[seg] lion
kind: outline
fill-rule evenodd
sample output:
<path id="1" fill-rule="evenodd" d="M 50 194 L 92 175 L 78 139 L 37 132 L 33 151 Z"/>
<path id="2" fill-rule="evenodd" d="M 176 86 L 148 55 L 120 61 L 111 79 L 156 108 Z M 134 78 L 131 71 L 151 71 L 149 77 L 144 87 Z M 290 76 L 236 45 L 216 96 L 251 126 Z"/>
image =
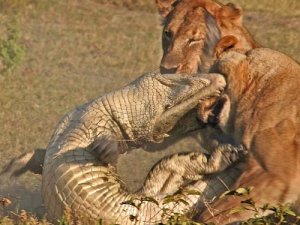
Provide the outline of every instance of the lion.
<path id="1" fill-rule="evenodd" d="M 162 41 L 163 55 L 160 66 L 161 72 L 168 73 L 188 73 L 188 74 L 208 72 L 219 54 L 220 50 L 232 48 L 241 52 L 246 52 L 252 49 L 260 47 L 260 44 L 256 42 L 249 32 L 242 24 L 243 13 L 242 9 L 230 3 L 226 5 L 222 5 L 211 0 L 156 0 L 157 7 L 160 13 L 163 17 L 163 28 Z"/>
<path id="2" fill-rule="evenodd" d="M 250 195 L 258 207 L 266 203 L 273 204 L 282 204 L 296 202 L 300 195 L 300 97 L 299 93 L 300 79 L 300 65 L 289 57 L 276 51 L 262 47 L 253 39 L 242 23 L 243 14 L 241 9 L 232 4 L 222 5 L 210 0 L 188 0 L 169 1 L 157 0 L 158 8 L 164 18 L 163 45 L 164 54 L 160 64 L 162 72 L 191 73 L 212 71 L 224 74 L 227 80 L 227 88 L 222 99 L 211 99 L 206 106 L 199 109 L 199 117 L 213 123 L 217 127 L 216 132 L 221 138 L 223 133 L 231 137 L 231 141 L 236 144 L 242 144 L 249 150 L 249 157 L 243 165 L 241 174 L 231 188 L 246 187 L 254 187 Z M 241 204 L 241 198 L 230 198 L 226 199 L 220 199 L 211 205 L 211 209 L 198 214 L 195 218 L 200 221 L 224 224 L 247 219 L 254 214 L 250 211 L 244 211 L 229 215 L 227 211 Z"/>
<path id="3" fill-rule="evenodd" d="M 249 152 L 249 157 L 242 173 L 232 188 L 245 187 L 254 187 L 249 197 L 252 198 L 258 207 L 268 203 L 272 205 L 295 203 L 300 197 L 300 99 L 299 91 L 300 79 L 300 65 L 289 57 L 279 52 L 265 48 L 258 48 L 244 54 L 233 51 L 224 52 L 216 65 L 218 71 L 226 76 L 227 82 L 226 94 L 230 100 L 230 112 L 227 119 L 227 123 L 222 127 L 222 131 L 233 138 L 235 143 L 244 145 Z M 207 211 L 197 217 L 204 221 L 208 220 L 217 224 L 225 224 L 246 219 L 254 215 L 248 210 L 228 216 L 228 210 L 240 205 L 241 199 L 237 198 L 219 199 L 211 207 L 216 210 L 213 216 Z"/>
<path id="4" fill-rule="evenodd" d="M 232 49 L 243 53 L 262 46 L 255 40 L 247 29 L 243 24 L 243 10 L 231 3 L 224 5 L 212 0 L 156 0 L 156 4 L 163 21 L 162 44 L 163 54 L 160 65 L 160 71 L 163 73 L 185 73 L 189 74 L 202 73 L 206 73 L 210 71 L 219 55 L 225 50 Z M 199 132 L 201 137 L 201 143 L 204 148 L 212 150 L 217 146 L 218 141 L 209 137 L 215 136 L 215 129 L 212 133 L 208 128 Z M 225 123 L 220 116 L 216 121 L 211 121 L 217 118 L 210 115 L 212 110 L 206 110 L 206 114 L 202 113 L 199 114 L 200 120 L 203 124 L 203 126 L 207 126 L 208 122 L 212 124 L 216 123 L 220 124 Z M 200 111 L 211 108 L 215 101 L 212 97 L 210 100 L 200 104 Z"/>

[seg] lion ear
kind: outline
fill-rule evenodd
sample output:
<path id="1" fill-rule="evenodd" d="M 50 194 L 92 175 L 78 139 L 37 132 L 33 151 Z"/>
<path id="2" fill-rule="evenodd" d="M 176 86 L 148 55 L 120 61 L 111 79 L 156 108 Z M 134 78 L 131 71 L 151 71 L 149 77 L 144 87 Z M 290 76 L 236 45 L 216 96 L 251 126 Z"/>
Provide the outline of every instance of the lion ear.
<path id="1" fill-rule="evenodd" d="M 176 1 L 178 0 L 155 0 L 156 2 L 157 7 L 159 12 L 162 17 L 166 17 L 174 7 L 174 3 L 178 2 Z"/>
<path id="2" fill-rule="evenodd" d="M 215 1 L 209 0 L 198 0 L 199 4 L 203 7 L 214 17 L 216 17 L 217 13 L 219 12 L 223 5 L 222 4 Z"/>
<path id="3" fill-rule="evenodd" d="M 238 38 L 232 35 L 228 35 L 223 37 L 222 37 L 216 45 L 214 51 L 216 57 L 219 58 L 223 52 L 227 51 L 235 47 L 235 46 L 238 42 Z"/>
<path id="4" fill-rule="evenodd" d="M 243 10 L 238 6 L 232 3 L 228 3 L 222 7 L 218 13 L 218 17 L 221 19 L 226 20 L 230 20 L 230 21 L 235 23 L 236 24 L 242 24 L 243 16 Z"/>

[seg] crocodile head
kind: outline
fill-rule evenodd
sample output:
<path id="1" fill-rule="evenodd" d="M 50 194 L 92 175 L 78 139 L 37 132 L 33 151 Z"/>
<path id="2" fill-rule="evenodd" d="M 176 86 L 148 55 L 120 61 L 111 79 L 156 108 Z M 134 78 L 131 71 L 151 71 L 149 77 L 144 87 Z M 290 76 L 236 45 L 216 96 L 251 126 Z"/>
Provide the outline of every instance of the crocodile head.
<path id="1" fill-rule="evenodd" d="M 186 128 L 195 129 L 195 126 L 184 126 L 183 123 L 190 124 L 194 123 L 196 116 L 184 116 L 198 105 L 200 100 L 209 98 L 219 96 L 226 84 L 224 77 L 219 74 L 197 74 L 193 75 L 177 74 L 163 74 L 158 73 L 154 74 L 148 74 L 139 78 L 120 92 L 120 96 L 123 100 L 125 105 L 129 106 L 128 110 L 125 106 L 123 110 L 118 109 L 113 112 L 119 112 L 113 116 L 117 120 L 122 132 L 122 136 L 131 144 L 137 147 L 153 142 L 162 142 L 171 130 L 176 127 L 175 133 L 184 132 L 183 133 L 190 131 Z M 181 126 L 176 126 L 180 122 Z M 180 121 L 184 118 L 184 122 Z M 174 133 L 173 129 L 172 134 Z"/>

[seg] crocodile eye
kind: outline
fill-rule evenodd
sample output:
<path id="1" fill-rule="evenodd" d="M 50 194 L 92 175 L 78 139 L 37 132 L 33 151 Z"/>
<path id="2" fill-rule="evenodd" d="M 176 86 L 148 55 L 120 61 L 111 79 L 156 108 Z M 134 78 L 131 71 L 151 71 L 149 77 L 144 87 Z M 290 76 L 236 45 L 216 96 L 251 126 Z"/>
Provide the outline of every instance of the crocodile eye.
<path id="1" fill-rule="evenodd" d="M 165 105 L 165 110 L 167 110 L 171 108 L 172 106 L 172 104 L 170 103 Z"/>

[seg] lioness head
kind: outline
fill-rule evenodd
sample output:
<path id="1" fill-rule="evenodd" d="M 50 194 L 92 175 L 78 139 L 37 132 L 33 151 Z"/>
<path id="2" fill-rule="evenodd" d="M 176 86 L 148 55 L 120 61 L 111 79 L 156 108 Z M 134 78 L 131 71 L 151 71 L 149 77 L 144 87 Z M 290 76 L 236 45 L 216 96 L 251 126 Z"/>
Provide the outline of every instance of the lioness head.
<path id="1" fill-rule="evenodd" d="M 163 25 L 164 25 L 162 38 L 163 56 L 161 62 L 161 73 L 186 73 L 190 74 L 198 72 L 208 72 L 218 55 L 223 51 L 232 48 L 245 52 L 259 46 L 257 44 L 243 25 L 242 22 L 243 13 L 241 9 L 232 4 L 223 5 L 212 0 L 156 0 L 157 7 L 163 18 Z"/>

